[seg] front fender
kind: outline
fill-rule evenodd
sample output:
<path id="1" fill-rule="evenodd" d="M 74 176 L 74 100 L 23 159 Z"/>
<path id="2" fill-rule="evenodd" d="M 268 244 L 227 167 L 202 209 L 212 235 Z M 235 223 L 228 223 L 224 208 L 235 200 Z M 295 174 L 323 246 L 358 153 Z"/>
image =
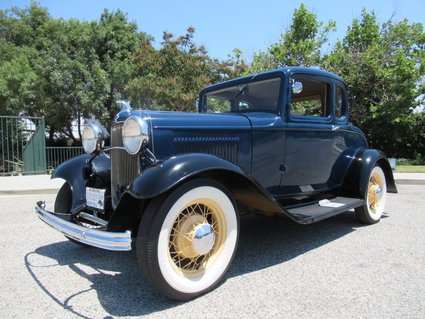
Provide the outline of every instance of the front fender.
<path id="1" fill-rule="evenodd" d="M 369 177 L 374 166 L 378 164 L 384 172 L 387 186 L 387 191 L 391 193 L 397 193 L 397 188 L 394 179 L 391 167 L 384 153 L 375 149 L 359 149 L 355 156 L 345 177 L 342 189 L 344 194 L 361 198 L 363 198 L 368 187 Z"/>
<path id="2" fill-rule="evenodd" d="M 133 225 L 140 221 L 140 216 L 137 216 L 131 212 L 142 210 L 145 201 L 163 194 L 187 180 L 194 177 L 207 178 L 218 181 L 228 189 L 236 201 L 249 211 L 271 215 L 284 215 L 296 220 L 262 187 L 236 165 L 232 163 L 212 155 L 197 153 L 191 153 L 172 157 L 162 162 L 156 164 L 142 171 L 142 172 L 127 189 L 121 199 L 113 215 L 109 224 L 110 229 L 117 231 L 129 229 Z M 136 227 L 133 233 L 137 231 Z"/>
<path id="3" fill-rule="evenodd" d="M 197 153 L 193 153 L 174 156 L 164 161 L 158 163 L 144 170 L 133 182 L 129 187 L 126 192 L 136 198 L 141 199 L 153 198 L 164 193 L 183 181 L 195 175 L 208 171 L 219 170 L 223 170 L 236 173 L 245 176 L 245 173 L 237 166 L 232 163 L 212 155 Z"/>
<path id="4" fill-rule="evenodd" d="M 51 178 L 62 178 L 70 185 L 72 192 L 72 202 L 71 213 L 78 211 L 85 205 L 86 199 L 85 191 L 89 176 L 93 173 L 100 177 L 107 182 L 110 172 L 110 160 L 106 155 L 102 154 L 99 155 L 90 162 L 93 156 L 88 154 L 84 154 L 71 159 L 59 165 L 53 174 Z"/>

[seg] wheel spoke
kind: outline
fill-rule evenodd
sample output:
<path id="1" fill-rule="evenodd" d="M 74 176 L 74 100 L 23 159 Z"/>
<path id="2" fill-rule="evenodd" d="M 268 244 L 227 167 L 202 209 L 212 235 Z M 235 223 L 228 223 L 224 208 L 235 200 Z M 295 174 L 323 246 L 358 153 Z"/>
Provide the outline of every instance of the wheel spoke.
<path id="1" fill-rule="evenodd" d="M 215 242 L 210 251 L 204 255 L 199 255 L 193 247 L 194 233 L 198 226 L 204 224 L 209 224 L 211 227 L 215 238 L 219 238 L 221 228 L 219 216 L 217 214 L 209 205 L 201 201 L 184 208 L 176 218 L 171 229 L 169 237 L 169 251 L 170 257 L 176 267 L 184 273 L 193 273 L 199 272 L 207 267 L 209 261 L 216 252 L 216 247 L 222 244 Z"/>

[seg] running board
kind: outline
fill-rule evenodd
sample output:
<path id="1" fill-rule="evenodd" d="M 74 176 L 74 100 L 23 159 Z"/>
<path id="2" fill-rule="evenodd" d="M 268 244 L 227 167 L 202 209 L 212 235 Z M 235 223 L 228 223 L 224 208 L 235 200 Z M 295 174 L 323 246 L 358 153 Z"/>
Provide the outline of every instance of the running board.
<path id="1" fill-rule="evenodd" d="M 328 200 L 327 199 L 319 201 L 311 202 L 296 206 L 297 207 L 291 206 L 285 207 L 286 210 L 291 216 L 295 221 L 301 224 L 308 224 L 316 222 L 338 214 L 343 213 L 349 210 L 364 205 L 364 200 L 356 198 L 342 197 L 336 197 Z"/>

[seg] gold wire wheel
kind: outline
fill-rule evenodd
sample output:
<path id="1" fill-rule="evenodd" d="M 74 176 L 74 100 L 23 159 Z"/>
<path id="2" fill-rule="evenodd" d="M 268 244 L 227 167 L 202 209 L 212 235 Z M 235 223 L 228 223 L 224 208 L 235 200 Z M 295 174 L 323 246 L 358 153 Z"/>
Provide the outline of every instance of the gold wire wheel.
<path id="1" fill-rule="evenodd" d="M 168 246 L 169 250 L 169 256 L 174 267 L 177 271 L 186 276 L 197 276 L 203 274 L 207 269 L 209 265 L 213 263 L 216 257 L 225 241 L 226 225 L 224 213 L 219 205 L 213 201 L 208 199 L 199 199 L 188 204 L 178 215 L 174 222 L 170 233 Z"/>
<path id="2" fill-rule="evenodd" d="M 383 194 L 384 186 L 384 182 L 378 172 L 374 171 L 371 176 L 369 181 L 368 188 L 368 192 L 367 199 L 368 205 L 372 212 L 374 213 L 378 210 Z"/>

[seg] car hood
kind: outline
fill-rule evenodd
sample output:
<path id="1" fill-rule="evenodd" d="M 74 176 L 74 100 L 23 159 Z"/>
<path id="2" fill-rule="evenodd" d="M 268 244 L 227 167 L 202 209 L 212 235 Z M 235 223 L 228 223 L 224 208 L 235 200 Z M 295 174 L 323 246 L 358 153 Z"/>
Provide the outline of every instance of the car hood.
<path id="1" fill-rule="evenodd" d="M 119 116 L 122 122 L 126 117 L 131 116 L 141 117 L 148 121 L 151 129 L 151 141 L 149 146 L 158 160 L 164 160 L 178 154 L 195 153 L 205 153 L 226 159 L 250 171 L 250 166 L 252 142 L 252 126 L 250 121 L 244 114 L 218 114 L 196 113 L 166 112 L 133 110 L 125 116 Z"/>
<path id="2" fill-rule="evenodd" d="M 200 130 L 209 129 L 230 129 L 251 128 L 251 124 L 247 117 L 241 114 L 218 114 L 196 113 L 170 112 L 146 111 L 140 111 L 140 116 L 149 118 L 153 129 L 173 129 L 171 128 L 180 129 L 202 129 Z"/>

